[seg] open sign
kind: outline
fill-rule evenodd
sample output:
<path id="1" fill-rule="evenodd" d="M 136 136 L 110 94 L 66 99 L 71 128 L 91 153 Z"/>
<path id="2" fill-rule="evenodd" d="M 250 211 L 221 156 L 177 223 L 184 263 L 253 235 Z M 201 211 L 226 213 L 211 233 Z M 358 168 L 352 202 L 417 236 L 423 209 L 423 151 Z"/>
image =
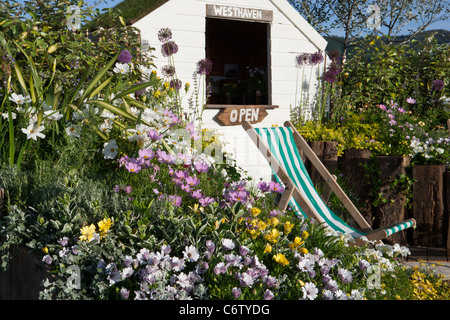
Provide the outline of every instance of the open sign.
<path id="1" fill-rule="evenodd" d="M 265 108 L 272 109 L 277 108 L 277 106 L 255 105 L 227 105 L 221 108 L 221 112 L 217 115 L 217 119 L 221 122 L 221 124 L 226 126 L 241 125 L 245 121 L 252 123 L 258 123 L 262 121 L 268 114 Z M 208 106 L 208 108 L 212 108 L 214 106 Z"/>

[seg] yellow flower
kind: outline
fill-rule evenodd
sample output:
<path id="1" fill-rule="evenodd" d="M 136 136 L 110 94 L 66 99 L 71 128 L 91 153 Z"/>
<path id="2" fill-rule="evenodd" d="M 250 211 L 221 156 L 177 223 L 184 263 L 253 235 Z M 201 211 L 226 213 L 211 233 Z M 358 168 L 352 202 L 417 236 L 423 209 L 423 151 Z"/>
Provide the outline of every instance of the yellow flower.
<path id="1" fill-rule="evenodd" d="M 154 93 L 154 97 L 157 98 L 159 98 L 161 94 L 162 93 L 158 90 Z"/>
<path id="2" fill-rule="evenodd" d="M 109 230 L 112 224 L 112 222 L 110 218 L 104 218 L 104 219 L 98 222 L 99 231 L 103 233 L 107 233 Z"/>
<path id="3" fill-rule="evenodd" d="M 295 237 L 294 242 L 289 244 L 289 246 L 291 249 L 295 249 L 304 243 L 304 242 L 301 237 Z"/>
<path id="4" fill-rule="evenodd" d="M 276 229 L 272 229 L 270 233 L 264 235 L 264 238 L 268 241 L 274 243 L 276 243 L 278 240 L 278 236 L 279 238 L 280 232 Z"/>
<path id="5" fill-rule="evenodd" d="M 266 245 L 263 253 L 271 253 L 272 249 L 272 246 L 271 245 L 267 243 Z"/>
<path id="6" fill-rule="evenodd" d="M 89 225 L 91 226 L 85 226 L 82 228 L 80 230 L 82 234 L 79 238 L 82 241 L 88 241 L 92 240 L 93 237 L 96 230 L 96 228 L 94 224 Z"/>
<path id="7" fill-rule="evenodd" d="M 284 225 L 284 233 L 287 234 L 291 232 L 291 231 L 294 226 L 294 224 L 289 221 L 287 221 Z"/>
<path id="8" fill-rule="evenodd" d="M 247 233 L 248 232 L 250 236 L 253 240 L 257 238 L 257 236 L 261 233 L 258 230 L 254 229 L 247 229 Z"/>
<path id="9" fill-rule="evenodd" d="M 272 218 L 267 219 L 267 224 L 270 226 L 275 227 L 279 224 L 279 220 L 275 217 L 270 217 Z"/>
<path id="10" fill-rule="evenodd" d="M 309 237 L 309 233 L 307 231 L 303 231 L 302 236 L 303 239 L 305 239 Z"/>
<path id="11" fill-rule="evenodd" d="M 289 265 L 289 262 L 283 254 L 279 253 L 273 256 L 273 257 L 277 263 L 284 265 L 284 266 Z"/>
<path id="12" fill-rule="evenodd" d="M 307 249 L 303 247 L 301 247 L 300 249 L 299 247 L 299 252 L 303 254 L 307 254 L 309 252 L 308 249 Z"/>
<path id="13" fill-rule="evenodd" d="M 254 217 L 258 216 L 261 212 L 262 211 L 258 208 L 254 207 L 251 208 L 251 213 L 253 217 Z"/>
<path id="14" fill-rule="evenodd" d="M 47 254 L 48 254 L 49 250 L 48 252 L 48 247 L 47 246 L 43 248 L 42 251 Z"/>
<path id="15" fill-rule="evenodd" d="M 260 231 L 264 231 L 266 229 L 267 225 L 264 221 L 260 220 L 258 222 L 258 228 Z"/>

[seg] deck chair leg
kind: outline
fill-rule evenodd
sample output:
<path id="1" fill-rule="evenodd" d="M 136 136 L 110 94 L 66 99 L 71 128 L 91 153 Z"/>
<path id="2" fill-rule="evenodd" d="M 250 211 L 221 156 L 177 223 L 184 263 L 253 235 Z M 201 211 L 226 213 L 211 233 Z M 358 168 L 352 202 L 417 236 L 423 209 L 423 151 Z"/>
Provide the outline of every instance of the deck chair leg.
<path id="1" fill-rule="evenodd" d="M 327 203 L 328 203 L 329 200 L 332 193 L 332 190 L 330 186 L 329 185 L 328 180 L 325 186 L 321 196 L 324 202 Z M 336 175 L 332 175 L 333 180 L 337 181 L 335 180 L 337 179 Z"/>
<path id="2" fill-rule="evenodd" d="M 281 198 L 278 204 L 278 209 L 282 211 L 285 211 L 293 194 L 294 188 L 293 189 L 293 185 L 291 182 L 287 182 Z"/>

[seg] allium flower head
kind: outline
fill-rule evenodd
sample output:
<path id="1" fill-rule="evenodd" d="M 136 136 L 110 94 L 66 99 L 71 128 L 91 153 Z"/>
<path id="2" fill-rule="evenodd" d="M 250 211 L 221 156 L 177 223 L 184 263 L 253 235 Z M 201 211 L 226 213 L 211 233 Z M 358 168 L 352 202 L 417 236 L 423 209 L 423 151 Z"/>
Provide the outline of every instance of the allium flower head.
<path id="1" fill-rule="evenodd" d="M 324 61 L 324 58 L 321 52 L 319 50 L 318 52 L 311 54 L 311 63 L 314 65 L 318 64 Z"/>
<path id="2" fill-rule="evenodd" d="M 132 60 L 132 54 L 127 50 L 122 50 L 118 57 L 118 61 L 123 64 L 127 64 L 131 62 Z"/>
<path id="3" fill-rule="evenodd" d="M 204 59 L 202 59 L 197 62 L 197 73 L 200 74 L 206 75 L 210 73 L 212 69 L 212 61 L 206 58 Z"/>
<path id="4" fill-rule="evenodd" d="M 159 41 L 164 42 L 166 42 L 172 39 L 172 33 L 171 29 L 167 28 L 161 28 L 158 33 L 158 37 Z"/>
<path id="5" fill-rule="evenodd" d="M 444 82 L 442 80 L 438 79 L 432 82 L 432 89 L 436 91 L 442 91 L 444 87 Z"/>
<path id="6" fill-rule="evenodd" d="M 170 78 L 174 76 L 175 74 L 175 67 L 170 65 L 166 65 L 162 67 L 161 71 L 164 76 L 168 78 Z"/>
<path id="7" fill-rule="evenodd" d="M 177 53 L 178 51 L 178 46 L 175 42 L 171 40 L 163 44 L 161 48 L 162 55 L 165 57 L 169 57 L 172 55 Z"/>
<path id="8" fill-rule="evenodd" d="M 302 54 L 296 56 L 296 66 L 298 67 L 311 64 L 311 58 L 310 54 L 306 53 L 302 53 Z"/>

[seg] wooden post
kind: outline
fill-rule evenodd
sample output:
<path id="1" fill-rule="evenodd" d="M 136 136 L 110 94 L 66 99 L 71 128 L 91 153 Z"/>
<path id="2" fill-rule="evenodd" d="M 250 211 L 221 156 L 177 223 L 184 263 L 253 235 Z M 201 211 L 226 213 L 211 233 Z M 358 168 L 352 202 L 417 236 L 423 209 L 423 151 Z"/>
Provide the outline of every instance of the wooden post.
<path id="1" fill-rule="evenodd" d="M 446 203 L 445 207 L 446 211 L 444 215 L 444 227 L 447 226 L 446 238 L 443 240 L 446 240 L 446 245 L 447 255 L 449 258 L 450 254 L 450 170 L 445 171 L 445 197 Z"/>
<path id="2" fill-rule="evenodd" d="M 373 228 L 375 229 L 389 225 L 391 225 L 399 221 L 403 221 L 406 219 L 407 211 L 405 207 L 406 198 L 404 193 L 397 189 L 392 187 L 392 183 L 401 175 L 406 173 L 406 168 L 410 165 L 411 157 L 395 156 L 380 156 L 376 158 L 379 170 L 378 178 L 381 184 L 378 192 L 384 201 L 372 209 L 372 213 L 374 218 L 373 223 Z M 395 234 L 385 241 L 392 243 L 407 244 L 407 237 L 406 232 L 402 231 Z"/>
<path id="3" fill-rule="evenodd" d="M 444 229 L 444 188 L 443 184 L 444 180 L 445 165 L 417 165 L 412 168 L 413 176 L 415 180 L 413 187 L 412 216 L 417 222 L 417 228 L 412 232 L 413 236 L 413 244 L 416 246 L 441 247 L 445 247 L 444 242 L 444 232 L 449 231 L 446 225 Z"/>
<path id="4" fill-rule="evenodd" d="M 369 179 L 372 178 L 367 176 L 367 170 L 364 168 L 370 164 L 371 151 L 367 149 L 346 149 L 340 160 L 339 166 L 344 179 L 346 183 L 355 196 L 358 198 L 357 205 L 360 212 L 368 222 L 372 225 L 373 221 L 373 217 L 371 208 Z"/>

